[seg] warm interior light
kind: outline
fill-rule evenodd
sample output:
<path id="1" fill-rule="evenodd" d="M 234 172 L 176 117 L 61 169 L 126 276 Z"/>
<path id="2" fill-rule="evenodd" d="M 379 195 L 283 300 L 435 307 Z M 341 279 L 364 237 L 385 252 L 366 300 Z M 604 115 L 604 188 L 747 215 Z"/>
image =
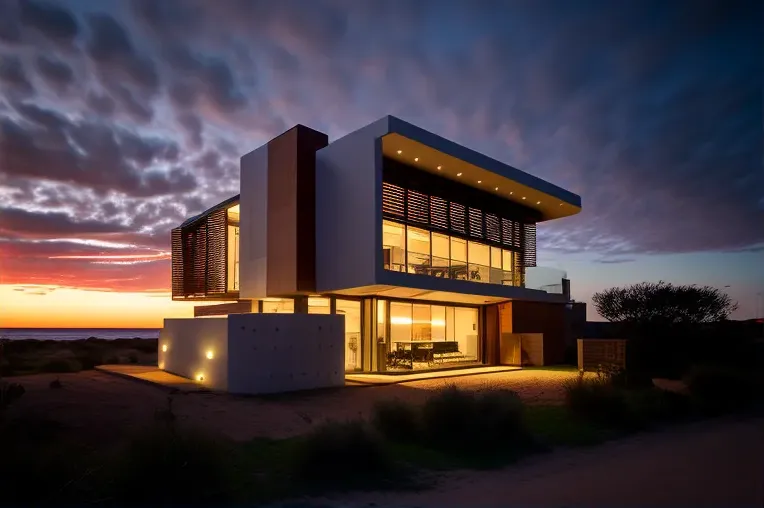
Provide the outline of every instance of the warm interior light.
<path id="1" fill-rule="evenodd" d="M 414 160 L 416 162 L 418 162 L 419 158 L 417 157 L 415 157 Z"/>
<path id="2" fill-rule="evenodd" d="M 398 154 L 402 154 L 402 150 L 398 150 L 397 152 Z"/>
<path id="3" fill-rule="evenodd" d="M 168 348 L 166 344 L 164 345 L 162 345 L 162 352 L 166 352 Z"/>
<path id="4" fill-rule="evenodd" d="M 160 370 L 164 370 L 165 366 L 165 364 L 164 362 L 160 362 L 158 363 L 158 367 Z"/>
<path id="5" fill-rule="evenodd" d="M 208 350 L 206 353 L 207 360 L 208 359 L 212 359 L 214 358 L 214 354 L 212 350 Z"/>
<path id="6" fill-rule="evenodd" d="M 404 316 L 392 316 L 390 319 L 390 323 L 394 325 L 408 325 L 412 324 L 412 319 Z"/>
<path id="7" fill-rule="evenodd" d="M 458 177 L 462 176 L 462 175 L 461 171 L 459 174 L 458 172 L 456 176 Z"/>
<path id="8" fill-rule="evenodd" d="M 200 373 L 196 375 L 196 380 L 199 381 L 204 381 L 204 377 L 203 373 Z"/>
<path id="9" fill-rule="evenodd" d="M 441 170 L 442 168 L 442 166 L 437 166 L 437 170 Z"/>

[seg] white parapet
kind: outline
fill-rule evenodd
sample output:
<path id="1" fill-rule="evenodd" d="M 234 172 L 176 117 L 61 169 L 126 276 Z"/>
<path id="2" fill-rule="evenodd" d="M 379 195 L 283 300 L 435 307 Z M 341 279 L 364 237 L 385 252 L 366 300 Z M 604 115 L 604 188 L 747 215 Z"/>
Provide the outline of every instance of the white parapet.
<path id="1" fill-rule="evenodd" d="M 201 384 L 214 389 L 243 394 L 266 394 L 344 385 L 344 315 L 292 314 L 268 314 L 235 314 L 219 318 L 166 319 L 159 340 L 159 366 L 166 371 L 196 380 Z"/>

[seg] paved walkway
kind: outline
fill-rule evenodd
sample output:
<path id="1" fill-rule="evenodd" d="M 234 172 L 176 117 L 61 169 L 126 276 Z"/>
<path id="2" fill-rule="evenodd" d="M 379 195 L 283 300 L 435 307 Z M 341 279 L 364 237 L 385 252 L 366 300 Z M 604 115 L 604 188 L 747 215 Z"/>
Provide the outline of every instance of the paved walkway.
<path id="1" fill-rule="evenodd" d="M 531 459 L 515 467 L 489 472 L 464 472 L 444 475 L 435 489 L 409 493 L 367 493 L 318 502 L 314 506 L 350 507 L 375 506 L 379 508 L 428 507 L 503 507 L 512 506 L 535 507 L 545 506 L 616 507 L 671 507 L 761 508 L 764 504 L 764 417 L 745 420 L 723 420 L 676 427 L 660 433 L 642 435 L 593 448 L 556 453 Z"/>

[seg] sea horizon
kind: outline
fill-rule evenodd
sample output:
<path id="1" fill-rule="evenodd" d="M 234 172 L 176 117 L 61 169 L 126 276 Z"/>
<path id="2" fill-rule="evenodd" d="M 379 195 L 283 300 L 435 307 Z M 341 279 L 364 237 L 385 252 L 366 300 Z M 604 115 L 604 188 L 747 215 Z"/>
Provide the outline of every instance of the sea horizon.
<path id="1" fill-rule="evenodd" d="M 80 340 L 92 337 L 111 340 L 115 339 L 126 338 L 157 339 L 159 335 L 159 328 L 138 328 L 134 327 L 126 328 L 107 328 L 103 327 L 93 328 L 78 328 L 28 327 L 20 328 L 5 327 L 0 329 L 0 339 L 17 340 L 31 339 L 42 340 Z"/>

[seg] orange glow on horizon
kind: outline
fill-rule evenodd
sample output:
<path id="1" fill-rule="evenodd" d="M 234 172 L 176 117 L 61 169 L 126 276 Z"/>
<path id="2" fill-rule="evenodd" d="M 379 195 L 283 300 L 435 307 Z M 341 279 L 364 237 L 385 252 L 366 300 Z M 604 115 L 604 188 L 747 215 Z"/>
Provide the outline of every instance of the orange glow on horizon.
<path id="1" fill-rule="evenodd" d="M 40 285 L 0 285 L 0 328 L 162 328 L 164 318 L 193 317 L 194 302 L 172 302 L 170 293 L 146 292 L 120 292 L 97 290 L 90 290 Z"/>

